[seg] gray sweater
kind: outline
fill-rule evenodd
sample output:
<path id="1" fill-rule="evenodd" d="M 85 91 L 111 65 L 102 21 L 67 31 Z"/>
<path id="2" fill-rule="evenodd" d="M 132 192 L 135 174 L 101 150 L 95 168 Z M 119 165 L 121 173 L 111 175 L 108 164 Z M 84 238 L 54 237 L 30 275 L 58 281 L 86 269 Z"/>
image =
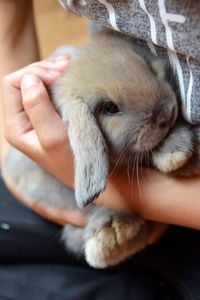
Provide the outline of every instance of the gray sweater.
<path id="1" fill-rule="evenodd" d="M 182 102 L 183 114 L 187 121 L 194 124 L 200 124 L 200 0 L 109 0 L 109 3 L 105 0 L 58 0 L 66 8 L 81 16 L 85 16 L 94 21 L 100 24 L 105 25 L 139 39 L 145 41 L 152 52 L 158 55 L 164 55 L 168 57 L 171 64 L 176 75 Z"/>

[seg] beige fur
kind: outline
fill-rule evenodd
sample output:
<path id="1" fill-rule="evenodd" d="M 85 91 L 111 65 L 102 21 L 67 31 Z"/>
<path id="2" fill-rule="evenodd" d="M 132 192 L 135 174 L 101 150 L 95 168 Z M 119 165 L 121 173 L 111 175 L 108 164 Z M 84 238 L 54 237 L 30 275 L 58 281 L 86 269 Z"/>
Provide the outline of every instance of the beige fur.
<path id="1" fill-rule="evenodd" d="M 77 228 L 71 225 L 65 226 L 61 236 L 66 248 L 78 256 L 83 256 L 92 267 L 103 268 L 115 265 L 145 248 L 148 236 L 148 230 L 147 223 L 137 216 L 112 209 L 90 205 L 84 208 L 88 204 L 106 187 L 108 176 L 109 163 L 132 170 L 140 163 L 152 164 L 163 172 L 173 172 L 187 162 L 194 151 L 192 131 L 183 121 L 177 122 L 178 107 L 175 92 L 166 77 L 166 70 L 167 64 L 159 58 L 153 56 L 142 48 L 121 34 L 103 30 L 91 38 L 90 42 L 73 57 L 70 67 L 64 75 L 52 88 L 53 103 L 64 121 L 74 156 L 75 174 L 75 195 L 64 185 L 16 149 L 10 148 L 3 167 L 3 174 L 7 179 L 15 184 L 17 189 L 30 201 L 45 202 L 54 207 L 58 207 L 78 210 L 77 205 L 82 209 L 87 221 L 85 228 Z M 114 112 L 108 109 L 109 104 L 114 108 Z M 187 168 L 187 173 L 191 172 L 191 168 Z M 195 134 L 200 135 L 200 131 Z"/>
<path id="2" fill-rule="evenodd" d="M 130 152 L 138 152 L 149 151 L 163 139 L 175 121 L 177 114 L 177 106 L 175 94 L 164 77 L 165 63 L 159 59 L 151 59 L 151 64 L 147 63 L 142 56 L 137 53 L 137 47 L 133 42 L 119 34 L 104 30 L 93 37 L 86 47 L 74 58 L 68 71 L 53 88 L 54 103 L 67 126 L 70 141 L 75 159 L 75 192 L 78 205 L 82 207 L 93 199 L 105 188 L 108 169 L 107 154 L 111 161 L 123 156 L 130 156 Z M 121 113 L 108 117 L 101 112 L 101 104 L 111 101 L 117 105 Z M 85 173 L 90 174 L 89 180 Z M 131 159 L 134 160 L 134 154 Z"/>

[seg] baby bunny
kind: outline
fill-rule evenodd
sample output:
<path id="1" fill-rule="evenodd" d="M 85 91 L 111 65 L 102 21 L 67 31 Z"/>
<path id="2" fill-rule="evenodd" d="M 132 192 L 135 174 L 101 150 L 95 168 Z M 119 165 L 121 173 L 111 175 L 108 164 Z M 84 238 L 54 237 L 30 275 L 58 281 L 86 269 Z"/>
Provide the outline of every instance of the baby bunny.
<path id="1" fill-rule="evenodd" d="M 3 176 L 14 182 L 23 195 L 31 201 L 36 201 L 46 202 L 53 206 L 66 208 L 81 209 L 87 219 L 86 227 L 82 229 L 71 225 L 64 226 L 62 239 L 67 249 L 71 250 L 76 256 L 84 257 L 91 267 L 104 268 L 115 265 L 146 247 L 148 231 L 146 222 L 134 214 L 122 212 L 118 210 L 95 206 L 91 203 L 105 188 L 107 183 L 109 164 L 133 169 L 137 156 L 143 157 L 163 172 L 167 173 L 174 172 L 185 164 L 192 155 L 193 147 L 193 137 L 191 128 L 180 119 L 176 123 L 178 112 L 178 104 L 175 93 L 167 77 L 168 66 L 164 61 L 145 51 L 133 41 L 120 34 L 107 30 L 103 30 L 91 38 L 89 42 L 72 61 L 69 69 L 65 75 L 51 88 L 52 100 L 65 125 L 74 156 L 75 174 L 75 194 L 69 189 L 27 157 L 15 149 L 11 147 L 3 167 Z"/>

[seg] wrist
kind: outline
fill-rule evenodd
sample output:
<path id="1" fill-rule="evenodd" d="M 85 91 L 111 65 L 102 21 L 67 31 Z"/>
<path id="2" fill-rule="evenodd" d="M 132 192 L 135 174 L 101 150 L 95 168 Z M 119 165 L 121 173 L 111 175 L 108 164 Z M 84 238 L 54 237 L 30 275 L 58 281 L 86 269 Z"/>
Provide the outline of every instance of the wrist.
<path id="1" fill-rule="evenodd" d="M 138 182 L 133 179 L 131 183 L 127 175 L 126 170 L 120 169 L 122 170 L 115 170 L 115 172 L 111 175 L 110 176 L 105 190 L 96 201 L 96 203 L 107 206 L 108 207 L 117 208 L 128 211 L 132 211 L 138 215 L 143 215 L 143 206 L 142 201 L 140 195 L 140 190 L 138 186 Z"/>

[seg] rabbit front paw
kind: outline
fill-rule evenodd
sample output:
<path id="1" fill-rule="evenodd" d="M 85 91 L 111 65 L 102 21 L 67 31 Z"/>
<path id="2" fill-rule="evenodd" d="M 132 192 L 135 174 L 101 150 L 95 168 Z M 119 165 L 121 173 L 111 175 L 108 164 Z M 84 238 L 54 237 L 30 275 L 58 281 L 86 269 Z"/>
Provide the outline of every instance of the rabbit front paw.
<path id="1" fill-rule="evenodd" d="M 137 252 L 145 248 L 147 239 L 147 226 L 145 222 L 141 219 L 137 217 L 133 216 L 132 220 L 120 220 L 120 218 L 113 217 L 109 223 L 104 225 L 101 230 L 88 239 L 85 244 L 85 258 L 89 265 L 95 268 L 104 268 L 116 265 Z"/>
<path id="2" fill-rule="evenodd" d="M 172 129 L 168 135 L 162 143 L 157 148 L 153 153 L 152 158 L 153 163 L 155 167 L 164 173 L 170 173 L 176 171 L 187 163 L 193 155 L 194 151 L 194 147 L 193 143 L 194 135 L 192 131 L 190 126 L 183 121 L 179 121 Z"/>
<path id="3" fill-rule="evenodd" d="M 173 172 L 177 170 L 186 164 L 193 154 L 192 151 L 175 151 L 177 152 L 167 153 L 154 153 L 152 158 L 153 160 L 154 165 L 162 172 L 165 173 L 169 173 Z"/>

